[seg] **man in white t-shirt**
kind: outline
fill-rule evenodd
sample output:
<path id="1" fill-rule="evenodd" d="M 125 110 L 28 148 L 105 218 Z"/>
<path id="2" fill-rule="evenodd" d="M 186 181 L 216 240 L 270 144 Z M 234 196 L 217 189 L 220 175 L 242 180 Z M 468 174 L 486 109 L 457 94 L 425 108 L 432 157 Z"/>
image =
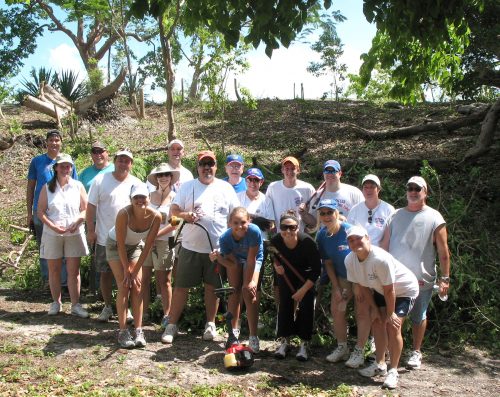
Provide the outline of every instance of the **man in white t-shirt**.
<path id="1" fill-rule="evenodd" d="M 354 226 L 347 230 L 347 239 L 351 251 L 345 259 L 348 280 L 354 283 L 354 291 L 358 304 L 364 304 L 369 306 L 376 346 L 376 361 L 369 366 L 358 371 L 361 375 L 369 377 L 388 374 L 382 386 L 392 389 L 396 388 L 399 376 L 397 370 L 403 346 L 401 328 L 406 317 L 409 313 L 418 294 L 418 282 L 414 274 L 400 262 L 383 249 L 371 244 L 367 231 L 362 226 Z M 388 372 L 385 360 L 385 353 L 387 346 L 390 354 L 390 367 Z"/>
<path id="2" fill-rule="evenodd" d="M 216 271 L 216 265 L 208 258 L 213 248 L 217 248 L 220 235 L 226 230 L 229 215 L 233 208 L 240 206 L 235 192 L 230 184 L 215 177 L 217 166 L 215 154 L 210 151 L 203 151 L 198 154 L 198 178 L 184 183 L 175 197 L 171 206 L 171 214 L 184 220 L 183 235 L 175 281 L 169 322 L 161 339 L 163 343 L 172 343 L 178 331 L 177 323 L 187 302 L 189 289 L 198 285 L 203 282 L 205 290 L 204 296 L 207 320 L 203 336 L 203 340 L 212 340 L 216 337 L 215 319 L 218 303 L 214 290 L 220 286 L 220 280 Z M 208 230 L 208 235 L 202 228 L 192 224 L 196 222 L 204 226 Z"/>
<path id="3" fill-rule="evenodd" d="M 367 231 L 372 245 L 379 246 L 382 239 L 387 222 L 389 218 L 395 211 L 394 207 L 386 202 L 380 199 L 379 196 L 381 189 L 381 183 L 379 178 L 373 174 L 367 174 L 362 181 L 362 192 L 365 200 L 355 205 L 351 209 L 347 218 L 347 222 L 352 225 L 359 225 L 364 227 Z"/>
<path id="4" fill-rule="evenodd" d="M 282 214 L 289 210 L 294 210 L 299 220 L 299 225 L 300 231 L 304 231 L 305 227 L 314 227 L 316 223 L 316 218 L 307 211 L 305 204 L 313 194 L 315 190 L 311 184 L 298 179 L 300 172 L 300 165 L 298 160 L 294 157 L 289 156 L 282 160 L 281 165 L 284 178 L 283 180 L 273 182 L 267 187 L 266 196 L 271 200 L 274 210 L 274 219 L 279 220 Z"/>
<path id="5" fill-rule="evenodd" d="M 114 158 L 114 171 L 110 173 L 99 174 L 94 179 L 90 187 L 86 214 L 87 238 L 90 245 L 95 244 L 95 253 L 96 269 L 100 274 L 100 287 L 105 306 L 98 318 L 99 321 L 109 321 L 113 314 L 112 307 L 112 285 L 113 275 L 106 258 L 106 243 L 109 231 L 115 224 L 116 217 L 120 209 L 130 204 L 130 193 L 133 186 L 142 182 L 130 173 L 133 163 L 133 155 L 127 148 L 117 152 Z"/>

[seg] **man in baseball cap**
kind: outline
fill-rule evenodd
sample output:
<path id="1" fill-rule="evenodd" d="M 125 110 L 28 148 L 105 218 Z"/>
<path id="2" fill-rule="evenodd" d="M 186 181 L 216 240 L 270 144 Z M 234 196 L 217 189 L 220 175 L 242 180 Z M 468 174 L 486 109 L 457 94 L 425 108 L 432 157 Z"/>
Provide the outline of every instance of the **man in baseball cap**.
<path id="1" fill-rule="evenodd" d="M 242 156 L 238 154 L 231 154 L 227 156 L 225 170 L 228 176 L 223 178 L 223 179 L 231 184 L 237 194 L 241 192 L 245 192 L 247 189 L 245 178 L 241 178 L 244 170 L 244 161 Z"/>

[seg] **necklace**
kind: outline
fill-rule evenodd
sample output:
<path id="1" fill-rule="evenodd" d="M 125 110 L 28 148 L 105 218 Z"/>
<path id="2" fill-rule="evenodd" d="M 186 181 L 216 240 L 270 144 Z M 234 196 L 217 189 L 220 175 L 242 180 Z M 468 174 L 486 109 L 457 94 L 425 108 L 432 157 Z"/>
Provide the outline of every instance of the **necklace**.
<path id="1" fill-rule="evenodd" d="M 170 186 L 166 186 L 165 188 L 161 188 L 160 186 L 161 192 L 160 205 L 163 204 L 164 196 L 165 191 L 168 189 L 169 189 L 169 192 L 167 193 L 170 193 Z M 168 198 L 168 195 L 167 196 Z"/>
<path id="2" fill-rule="evenodd" d="M 327 237 L 331 237 L 337 234 L 340 229 L 341 225 L 339 222 L 336 222 L 334 229 L 332 230 L 327 229 L 327 234 L 326 232 Z"/>

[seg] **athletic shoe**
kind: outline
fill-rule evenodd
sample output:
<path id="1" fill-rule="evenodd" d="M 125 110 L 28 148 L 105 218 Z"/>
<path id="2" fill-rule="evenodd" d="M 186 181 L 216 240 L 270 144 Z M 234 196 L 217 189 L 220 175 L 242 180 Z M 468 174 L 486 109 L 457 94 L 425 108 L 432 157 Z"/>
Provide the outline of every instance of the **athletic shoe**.
<path id="1" fill-rule="evenodd" d="M 48 315 L 53 316 L 53 315 L 57 315 L 60 311 L 61 310 L 61 306 L 60 303 L 54 301 L 54 302 L 51 303 L 48 311 Z"/>
<path id="2" fill-rule="evenodd" d="M 134 319 L 130 310 L 129 308 L 127 311 L 127 313 L 126 320 L 127 324 L 132 324 L 134 320 Z"/>
<path id="3" fill-rule="evenodd" d="M 345 363 L 346 366 L 352 368 L 358 368 L 364 365 L 364 351 L 358 347 L 356 346 L 353 350 L 349 358 Z"/>
<path id="4" fill-rule="evenodd" d="M 124 329 L 119 331 L 118 340 L 120 347 L 129 349 L 135 347 L 135 343 L 128 329 Z"/>
<path id="5" fill-rule="evenodd" d="M 382 386 L 383 388 L 394 389 L 397 387 L 398 383 L 399 375 L 396 368 L 391 368 L 388 372 L 384 382 Z"/>
<path id="6" fill-rule="evenodd" d="M 366 354 L 369 355 L 370 355 L 376 352 L 376 348 L 375 341 L 373 336 L 370 336 L 367 342 L 367 346 L 368 348 Z"/>
<path id="7" fill-rule="evenodd" d="M 260 351 L 260 342 L 258 337 L 256 336 L 250 336 L 249 339 L 249 346 L 253 351 L 255 353 L 259 353 Z"/>
<path id="8" fill-rule="evenodd" d="M 407 362 L 407 367 L 411 369 L 419 369 L 421 366 L 422 355 L 420 351 L 416 351 L 416 350 L 412 352 L 410 357 Z"/>
<path id="9" fill-rule="evenodd" d="M 282 338 L 281 341 L 281 343 L 277 350 L 276 350 L 274 354 L 275 358 L 282 359 L 284 359 L 286 356 L 289 346 L 288 342 L 286 338 Z"/>
<path id="10" fill-rule="evenodd" d="M 359 374 L 365 377 L 372 377 L 380 375 L 384 375 L 387 374 L 387 365 L 386 363 L 380 364 L 373 362 L 368 366 L 364 368 L 358 370 Z"/>
<path id="11" fill-rule="evenodd" d="M 163 333 L 161 338 L 161 342 L 167 344 L 171 344 L 178 333 L 178 328 L 176 324 L 170 324 L 172 323 L 168 324 Z"/>
<path id="12" fill-rule="evenodd" d="M 345 361 L 348 360 L 350 353 L 349 347 L 346 345 L 338 345 L 338 347 L 329 355 L 326 358 L 327 361 L 334 363 L 341 361 Z"/>
<path id="13" fill-rule="evenodd" d="M 214 322 L 207 322 L 205 326 L 205 330 L 202 339 L 206 341 L 212 341 L 217 335 L 216 327 Z"/>
<path id="14" fill-rule="evenodd" d="M 98 321 L 103 322 L 108 322 L 113 315 L 113 311 L 111 306 L 104 306 L 103 310 L 97 318 Z"/>
<path id="15" fill-rule="evenodd" d="M 89 316 L 88 312 L 82 307 L 80 303 L 78 303 L 71 306 L 71 314 L 77 316 L 81 318 L 88 318 Z"/>
<path id="16" fill-rule="evenodd" d="M 168 315 L 164 315 L 162 319 L 160 325 L 160 327 L 163 331 L 168 326 L 169 322 L 169 317 Z"/>
<path id="17" fill-rule="evenodd" d="M 134 344 L 135 342 L 135 347 L 143 348 L 146 346 L 146 342 L 142 328 L 137 328 L 135 332 L 136 336 L 135 337 Z"/>
<path id="18" fill-rule="evenodd" d="M 303 362 L 308 360 L 309 358 L 307 350 L 308 345 L 307 342 L 302 342 L 299 348 L 299 350 L 297 354 L 296 355 L 296 359 Z"/>
<path id="19" fill-rule="evenodd" d="M 240 330 L 239 328 L 235 328 L 232 330 L 234 335 L 237 338 L 235 339 L 239 339 L 240 334 Z"/>

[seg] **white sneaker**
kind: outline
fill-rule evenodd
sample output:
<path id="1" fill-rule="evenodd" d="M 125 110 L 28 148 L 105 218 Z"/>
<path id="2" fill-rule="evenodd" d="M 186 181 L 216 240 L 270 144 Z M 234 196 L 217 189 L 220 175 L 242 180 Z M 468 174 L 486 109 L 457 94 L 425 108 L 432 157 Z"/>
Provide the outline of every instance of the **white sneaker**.
<path id="1" fill-rule="evenodd" d="M 55 301 L 51 303 L 48 311 L 48 315 L 53 316 L 53 315 L 57 315 L 60 311 L 61 310 L 61 306 L 57 301 L 56 303 Z"/>
<path id="2" fill-rule="evenodd" d="M 205 330 L 202 339 L 206 341 L 212 341 L 217 336 L 217 332 L 216 327 L 214 322 L 207 322 L 205 326 Z"/>
<path id="3" fill-rule="evenodd" d="M 97 318 L 97 321 L 104 322 L 108 322 L 113 315 L 113 311 L 111 306 L 104 306 L 103 310 Z"/>
<path id="4" fill-rule="evenodd" d="M 135 343 L 128 329 L 124 329 L 119 331 L 118 340 L 120 347 L 129 349 L 135 347 Z"/>
<path id="5" fill-rule="evenodd" d="M 286 356 L 289 346 L 288 342 L 286 338 L 282 338 L 281 341 L 281 343 L 277 350 L 276 350 L 274 354 L 275 358 L 282 359 L 284 359 Z"/>
<path id="6" fill-rule="evenodd" d="M 338 345 L 338 347 L 329 355 L 326 358 L 327 361 L 334 363 L 341 361 L 345 361 L 349 358 L 350 352 L 349 347 L 346 345 Z"/>
<path id="7" fill-rule="evenodd" d="M 249 346 L 253 351 L 255 353 L 259 353 L 260 351 L 260 342 L 258 337 L 256 336 L 250 336 L 249 339 Z"/>
<path id="8" fill-rule="evenodd" d="M 296 359 L 303 362 L 308 360 L 309 358 L 307 349 L 308 345 L 308 343 L 306 342 L 302 342 L 299 348 L 299 350 L 297 354 L 296 355 Z"/>
<path id="9" fill-rule="evenodd" d="M 146 346 L 146 342 L 142 328 L 137 328 L 135 332 L 136 332 L 135 341 L 134 339 L 135 347 L 143 348 Z"/>
<path id="10" fill-rule="evenodd" d="M 130 310 L 129 308 L 127 311 L 127 313 L 126 320 L 127 324 L 132 324 L 134 320 L 134 319 Z"/>
<path id="11" fill-rule="evenodd" d="M 235 328 L 231 331 L 233 331 L 233 335 L 237 338 L 235 339 L 239 339 L 240 333 L 240 329 L 236 328 Z"/>
<path id="12" fill-rule="evenodd" d="M 352 352 L 349 358 L 345 363 L 346 366 L 352 368 L 358 368 L 364 365 L 364 351 L 358 347 L 355 347 Z"/>
<path id="13" fill-rule="evenodd" d="M 80 303 L 78 303 L 71 306 L 71 314 L 81 318 L 88 318 L 89 316 L 88 312 L 84 309 Z"/>
<path id="14" fill-rule="evenodd" d="M 382 386 L 383 388 L 394 389 L 397 387 L 398 383 L 399 375 L 396 368 L 391 368 L 388 372 L 384 382 Z"/>
<path id="15" fill-rule="evenodd" d="M 412 351 L 411 355 L 407 362 L 407 367 L 411 369 L 419 369 L 421 366 L 422 355 L 420 351 Z"/>
<path id="16" fill-rule="evenodd" d="M 370 365 L 364 368 L 358 370 L 358 372 L 361 376 L 368 377 L 372 377 L 380 375 L 385 375 L 387 372 L 387 363 L 379 364 L 376 362 L 372 362 Z"/>
<path id="17" fill-rule="evenodd" d="M 170 324 L 172 323 L 168 324 L 163 333 L 161 338 L 161 342 L 167 344 L 171 344 L 178 333 L 178 327 L 174 324 Z"/>

